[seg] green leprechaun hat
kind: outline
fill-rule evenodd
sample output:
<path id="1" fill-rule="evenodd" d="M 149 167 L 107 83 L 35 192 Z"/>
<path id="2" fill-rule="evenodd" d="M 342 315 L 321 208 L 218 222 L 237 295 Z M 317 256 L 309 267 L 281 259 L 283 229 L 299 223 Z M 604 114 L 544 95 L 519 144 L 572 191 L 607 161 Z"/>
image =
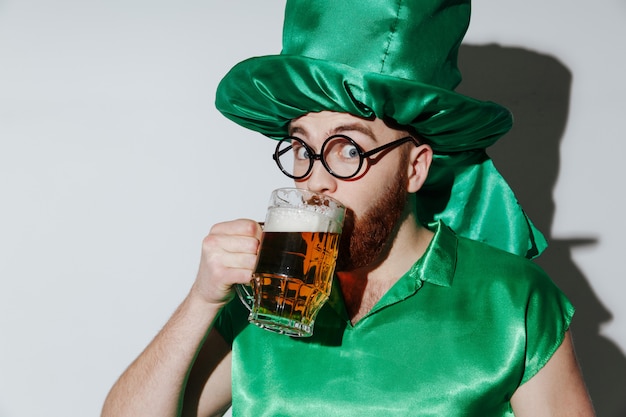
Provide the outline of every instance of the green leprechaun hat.
<path id="1" fill-rule="evenodd" d="M 512 128 L 512 116 L 507 109 L 495 103 L 477 100 L 454 92 L 461 79 L 457 64 L 458 50 L 469 24 L 470 0 L 288 0 L 286 5 L 282 52 L 278 55 L 255 57 L 239 63 L 226 74 L 216 90 L 216 107 L 228 118 L 241 125 L 274 139 L 287 137 L 289 121 L 310 112 L 335 111 L 366 118 L 376 117 L 412 127 L 432 146 L 435 155 L 427 183 L 418 194 L 419 218 L 426 223 L 442 220 L 459 234 L 528 257 L 537 256 L 546 246 L 545 239 L 523 212 L 509 186 L 494 167 L 484 150 Z"/>

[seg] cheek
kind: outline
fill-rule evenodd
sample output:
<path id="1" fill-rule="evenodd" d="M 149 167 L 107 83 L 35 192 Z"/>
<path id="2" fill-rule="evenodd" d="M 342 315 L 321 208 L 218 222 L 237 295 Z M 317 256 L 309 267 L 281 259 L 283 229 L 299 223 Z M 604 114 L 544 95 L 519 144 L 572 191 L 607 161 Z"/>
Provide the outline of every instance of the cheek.
<path id="1" fill-rule="evenodd" d="M 393 181 L 394 187 L 396 182 L 400 181 L 404 182 L 404 188 L 406 191 L 407 177 L 407 170 L 401 171 L 400 167 L 405 161 L 404 156 L 390 153 L 382 160 L 375 164 L 370 166 L 368 172 L 362 177 L 356 180 L 350 181 L 338 181 L 336 192 L 331 196 L 336 198 L 349 208 L 357 217 L 361 216 L 374 206 L 377 201 L 391 186 Z"/>
<path id="2" fill-rule="evenodd" d="M 372 206 L 383 187 L 373 188 L 373 186 L 363 186 L 359 181 L 347 182 L 344 187 L 340 187 L 333 196 L 344 204 L 355 216 L 360 217 Z"/>

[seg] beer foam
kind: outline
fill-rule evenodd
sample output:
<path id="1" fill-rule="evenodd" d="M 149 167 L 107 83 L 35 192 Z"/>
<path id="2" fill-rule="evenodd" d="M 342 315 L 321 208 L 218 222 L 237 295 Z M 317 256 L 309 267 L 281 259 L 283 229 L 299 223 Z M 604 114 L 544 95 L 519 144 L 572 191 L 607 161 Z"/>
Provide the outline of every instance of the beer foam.
<path id="1" fill-rule="evenodd" d="M 322 213 L 314 211 L 295 208 L 275 207 L 268 211 L 264 227 L 264 231 L 269 232 L 330 232 L 337 233 L 341 231 L 341 225 Z"/>

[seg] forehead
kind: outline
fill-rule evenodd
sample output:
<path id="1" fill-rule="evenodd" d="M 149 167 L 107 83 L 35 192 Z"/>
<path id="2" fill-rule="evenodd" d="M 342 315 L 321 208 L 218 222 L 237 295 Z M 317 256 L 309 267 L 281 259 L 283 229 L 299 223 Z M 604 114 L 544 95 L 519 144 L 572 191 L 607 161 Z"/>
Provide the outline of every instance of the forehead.
<path id="1" fill-rule="evenodd" d="M 353 123 L 362 122 L 364 123 L 371 122 L 376 119 L 366 119 L 352 115 L 348 113 L 335 112 L 331 111 L 323 111 L 319 112 L 314 112 L 308 113 L 291 121 L 291 125 L 303 125 L 327 123 L 355 122 Z"/>
<path id="2" fill-rule="evenodd" d="M 393 130 L 386 125 L 382 120 L 377 118 L 371 119 L 360 118 L 347 113 L 343 113 L 324 111 L 323 112 L 309 113 L 291 121 L 289 128 L 290 134 L 298 133 L 313 137 L 318 136 L 326 136 L 342 132 L 355 131 L 361 132 L 374 138 L 384 135 Z"/>

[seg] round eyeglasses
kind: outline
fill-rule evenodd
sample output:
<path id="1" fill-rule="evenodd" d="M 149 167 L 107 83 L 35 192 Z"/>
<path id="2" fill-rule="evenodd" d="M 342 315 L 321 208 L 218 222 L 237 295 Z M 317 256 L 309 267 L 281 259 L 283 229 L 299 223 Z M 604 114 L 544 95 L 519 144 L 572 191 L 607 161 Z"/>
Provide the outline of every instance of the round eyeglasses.
<path id="1" fill-rule="evenodd" d="M 315 160 L 320 160 L 325 169 L 333 176 L 340 179 L 349 179 L 355 177 L 361 170 L 364 160 L 382 151 L 392 149 L 411 140 L 417 147 L 421 144 L 414 138 L 407 136 L 391 142 L 366 152 L 351 138 L 345 135 L 340 134 L 331 136 L 324 141 L 319 154 L 315 153 L 302 139 L 292 136 L 285 137 L 277 143 L 273 158 L 283 173 L 289 177 L 297 180 L 305 178 L 310 174 Z"/>

